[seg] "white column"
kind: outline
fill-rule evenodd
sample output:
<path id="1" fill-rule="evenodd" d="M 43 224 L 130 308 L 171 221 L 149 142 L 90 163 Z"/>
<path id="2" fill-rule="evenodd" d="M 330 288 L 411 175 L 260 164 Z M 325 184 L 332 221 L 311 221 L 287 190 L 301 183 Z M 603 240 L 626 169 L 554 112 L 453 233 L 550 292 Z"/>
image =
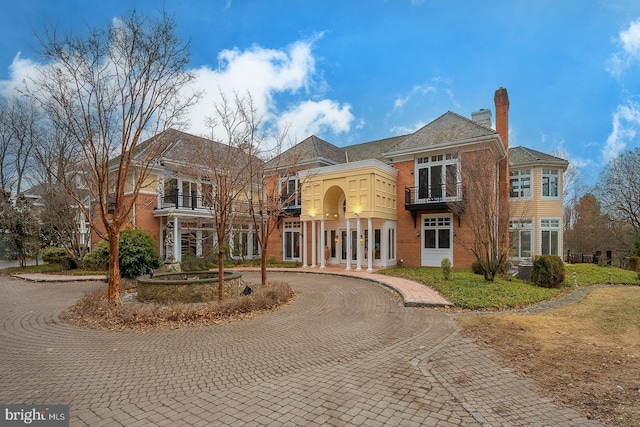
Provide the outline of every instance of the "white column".
<path id="1" fill-rule="evenodd" d="M 316 241 L 316 221 L 312 219 L 311 223 L 312 233 L 311 237 L 312 241 L 311 268 L 315 268 L 316 266 L 316 252 L 317 248 Z"/>
<path id="2" fill-rule="evenodd" d="M 367 258 L 368 264 L 367 268 L 367 272 L 373 272 L 373 240 L 374 240 L 372 224 L 372 218 L 368 217 L 368 237 Z"/>
<path id="3" fill-rule="evenodd" d="M 178 217 L 174 217 L 174 226 L 173 253 L 174 257 L 177 261 L 181 261 L 181 239 L 179 227 L 179 221 Z"/>
<path id="4" fill-rule="evenodd" d="M 325 262 L 326 264 L 325 255 L 325 248 L 326 244 L 324 236 L 325 232 L 325 221 L 323 218 L 320 223 L 320 246 L 319 244 L 320 249 L 319 254 L 320 252 L 320 268 L 323 269 L 325 268 Z"/>
<path id="5" fill-rule="evenodd" d="M 348 217 L 346 220 L 346 240 L 347 238 L 346 247 L 346 255 L 347 253 L 346 262 L 346 266 L 345 270 L 351 270 L 351 237 L 350 220 Z"/>
<path id="6" fill-rule="evenodd" d="M 303 263 L 302 267 L 306 267 L 308 266 L 307 261 L 307 230 L 307 221 L 301 221 L 302 228 L 302 232 L 303 240 L 302 249 Z"/>
<path id="7" fill-rule="evenodd" d="M 356 220 L 356 227 L 357 231 L 356 246 L 357 244 L 356 251 L 356 271 L 361 271 L 362 259 L 362 243 L 360 243 L 360 239 L 362 235 L 361 222 L 359 216 Z"/>

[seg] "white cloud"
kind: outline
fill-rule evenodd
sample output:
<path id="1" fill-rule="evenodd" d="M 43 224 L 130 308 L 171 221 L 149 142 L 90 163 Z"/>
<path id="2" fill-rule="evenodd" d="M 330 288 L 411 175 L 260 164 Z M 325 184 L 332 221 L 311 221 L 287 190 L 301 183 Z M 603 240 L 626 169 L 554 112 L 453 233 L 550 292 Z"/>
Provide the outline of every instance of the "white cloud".
<path id="1" fill-rule="evenodd" d="M 627 29 L 619 33 L 618 42 L 621 48 L 621 50 L 611 55 L 611 56 L 607 64 L 607 71 L 615 77 L 620 77 L 624 71 L 634 63 L 640 61 L 640 18 L 631 23 Z"/>
<path id="2" fill-rule="evenodd" d="M 9 80 L 0 80 L 0 95 L 4 96 L 8 96 L 12 94 L 16 94 L 18 90 L 24 87 L 24 82 L 29 80 L 36 75 L 39 65 L 31 60 L 21 58 L 21 53 L 18 52 L 9 67 Z"/>
<path id="3" fill-rule="evenodd" d="M 336 133 L 349 132 L 351 123 L 354 119 L 350 105 L 341 105 L 334 101 L 329 100 L 313 101 L 309 100 L 298 104 L 280 116 L 278 121 L 280 129 L 288 125 L 289 131 L 289 135 L 299 141 L 313 134 L 319 134 L 325 131 Z"/>
<path id="4" fill-rule="evenodd" d="M 425 84 L 416 85 L 410 89 L 408 93 L 404 95 L 397 97 L 394 103 L 393 111 L 401 108 L 415 97 L 420 95 L 424 95 L 436 91 L 436 87 L 429 83 L 423 83 Z"/>
<path id="5" fill-rule="evenodd" d="M 414 124 L 409 126 L 395 126 L 390 129 L 391 133 L 394 135 L 403 135 L 413 133 L 425 126 L 428 123 L 424 122 L 418 122 Z"/>
<path id="6" fill-rule="evenodd" d="M 603 158 L 607 162 L 617 157 L 637 135 L 640 128 L 640 104 L 630 103 L 626 105 L 619 106 L 613 115 L 612 126 L 612 131 L 607 139 L 606 144 L 602 151 Z"/>
<path id="7" fill-rule="evenodd" d="M 214 115 L 214 104 L 221 102 L 221 93 L 226 95 L 229 100 L 233 100 L 234 92 L 244 97 L 248 92 L 252 98 L 258 114 L 269 125 L 281 124 L 286 120 L 290 125 L 291 131 L 296 133 L 299 141 L 313 133 L 328 131 L 336 133 L 348 132 L 354 119 L 350 105 L 323 98 L 323 94 L 326 89 L 326 83 L 317 79 L 315 66 L 316 62 L 312 52 L 313 40 L 303 40 L 294 43 L 282 49 L 267 49 L 256 45 L 246 50 L 234 49 L 225 50 L 219 53 L 217 67 L 205 66 L 192 70 L 198 78 L 187 91 L 201 91 L 203 95 L 199 102 L 191 109 L 186 118 L 190 124 L 186 131 L 199 135 L 211 135 L 211 130 L 206 127 L 206 119 Z M 15 90 L 30 76 L 34 76 L 40 64 L 24 58 L 17 54 L 10 68 L 10 79 L 0 82 L 0 93 L 5 94 Z"/>
<path id="8" fill-rule="evenodd" d="M 206 118 L 213 116 L 214 104 L 221 101 L 221 92 L 231 100 L 235 92 L 242 96 L 250 93 L 259 116 L 270 124 L 289 124 L 290 136 L 301 140 L 313 133 L 328 130 L 337 133 L 349 131 L 351 123 L 354 119 L 349 106 L 327 99 L 309 101 L 319 96 L 326 84 L 314 80 L 316 70 L 311 41 L 299 41 L 283 49 L 279 50 L 262 48 L 258 45 L 243 51 L 238 49 L 224 50 L 218 55 L 219 63 L 217 68 L 204 67 L 194 70 L 198 77 L 194 89 L 204 92 L 203 98 L 192 110 L 190 116 L 191 132 L 198 134 L 210 134 L 210 130 L 205 127 Z M 278 105 L 276 99 L 288 98 L 289 105 Z"/>

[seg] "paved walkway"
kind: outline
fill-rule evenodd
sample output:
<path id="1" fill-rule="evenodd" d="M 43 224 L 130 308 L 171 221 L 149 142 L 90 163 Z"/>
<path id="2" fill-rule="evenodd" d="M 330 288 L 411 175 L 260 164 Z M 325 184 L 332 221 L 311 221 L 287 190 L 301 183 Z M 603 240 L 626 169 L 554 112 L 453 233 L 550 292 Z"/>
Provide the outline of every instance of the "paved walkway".
<path id="1" fill-rule="evenodd" d="M 267 269 L 271 272 L 289 272 L 293 271 L 305 273 L 338 275 L 348 277 L 356 277 L 384 285 L 398 292 L 403 299 L 404 305 L 408 307 L 427 306 L 450 306 L 452 304 L 436 291 L 429 287 L 411 280 L 362 271 L 350 270 L 345 270 L 344 267 L 332 266 L 328 266 L 324 269 L 316 268 L 273 268 Z M 96 280 L 106 280 L 106 276 L 72 276 L 37 274 L 14 274 L 13 277 L 36 282 L 66 282 Z M 259 268 L 240 268 L 232 270 L 243 271 L 259 271 Z"/>
<path id="2" fill-rule="evenodd" d="M 319 275 L 291 271 L 270 273 L 271 280 L 288 281 L 296 293 L 295 300 L 279 309 L 249 319 L 212 326 L 164 332 L 131 333 L 87 330 L 59 322 L 58 314 L 88 291 L 104 284 L 93 282 L 55 283 L 31 282 L 0 276 L 0 403 L 70 404 L 71 426 L 208 426 L 212 425 L 371 426 L 401 425 L 430 426 L 594 426 L 601 425 L 544 397 L 535 382 L 498 365 L 496 353 L 460 336 L 455 318 L 438 310 L 401 306 L 390 290 L 354 277 Z M 248 279 L 258 281 L 258 272 L 245 272 Z"/>

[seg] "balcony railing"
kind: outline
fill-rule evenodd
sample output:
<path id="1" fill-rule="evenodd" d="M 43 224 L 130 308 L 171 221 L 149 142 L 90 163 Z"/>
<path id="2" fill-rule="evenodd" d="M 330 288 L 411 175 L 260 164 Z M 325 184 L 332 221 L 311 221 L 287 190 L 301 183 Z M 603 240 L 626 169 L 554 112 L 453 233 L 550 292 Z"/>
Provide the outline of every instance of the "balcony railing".
<path id="1" fill-rule="evenodd" d="M 198 194 L 194 191 L 189 193 L 172 192 L 174 193 L 161 194 L 159 198 L 159 209 L 166 209 L 170 208 L 181 209 L 189 209 L 193 210 L 198 209 L 210 209 L 213 205 L 212 196 L 204 197 Z"/>
<path id="2" fill-rule="evenodd" d="M 430 207 L 440 207 L 445 204 L 453 202 L 457 202 L 462 200 L 462 187 L 461 183 L 446 183 L 439 185 L 411 187 L 405 187 L 405 209 L 427 209 Z"/>

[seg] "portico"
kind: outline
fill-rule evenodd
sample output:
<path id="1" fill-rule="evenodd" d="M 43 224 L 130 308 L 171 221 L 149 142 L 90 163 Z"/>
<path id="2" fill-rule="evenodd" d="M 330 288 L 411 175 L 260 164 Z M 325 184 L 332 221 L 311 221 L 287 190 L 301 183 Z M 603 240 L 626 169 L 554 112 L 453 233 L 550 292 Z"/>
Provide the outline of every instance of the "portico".
<path id="1" fill-rule="evenodd" d="M 299 173 L 302 191 L 300 222 L 302 257 L 303 267 L 323 269 L 327 265 L 344 265 L 346 270 L 360 271 L 364 269 L 372 273 L 374 267 L 384 267 L 396 264 L 395 247 L 396 207 L 396 170 L 377 160 L 372 159 L 302 171 Z"/>

